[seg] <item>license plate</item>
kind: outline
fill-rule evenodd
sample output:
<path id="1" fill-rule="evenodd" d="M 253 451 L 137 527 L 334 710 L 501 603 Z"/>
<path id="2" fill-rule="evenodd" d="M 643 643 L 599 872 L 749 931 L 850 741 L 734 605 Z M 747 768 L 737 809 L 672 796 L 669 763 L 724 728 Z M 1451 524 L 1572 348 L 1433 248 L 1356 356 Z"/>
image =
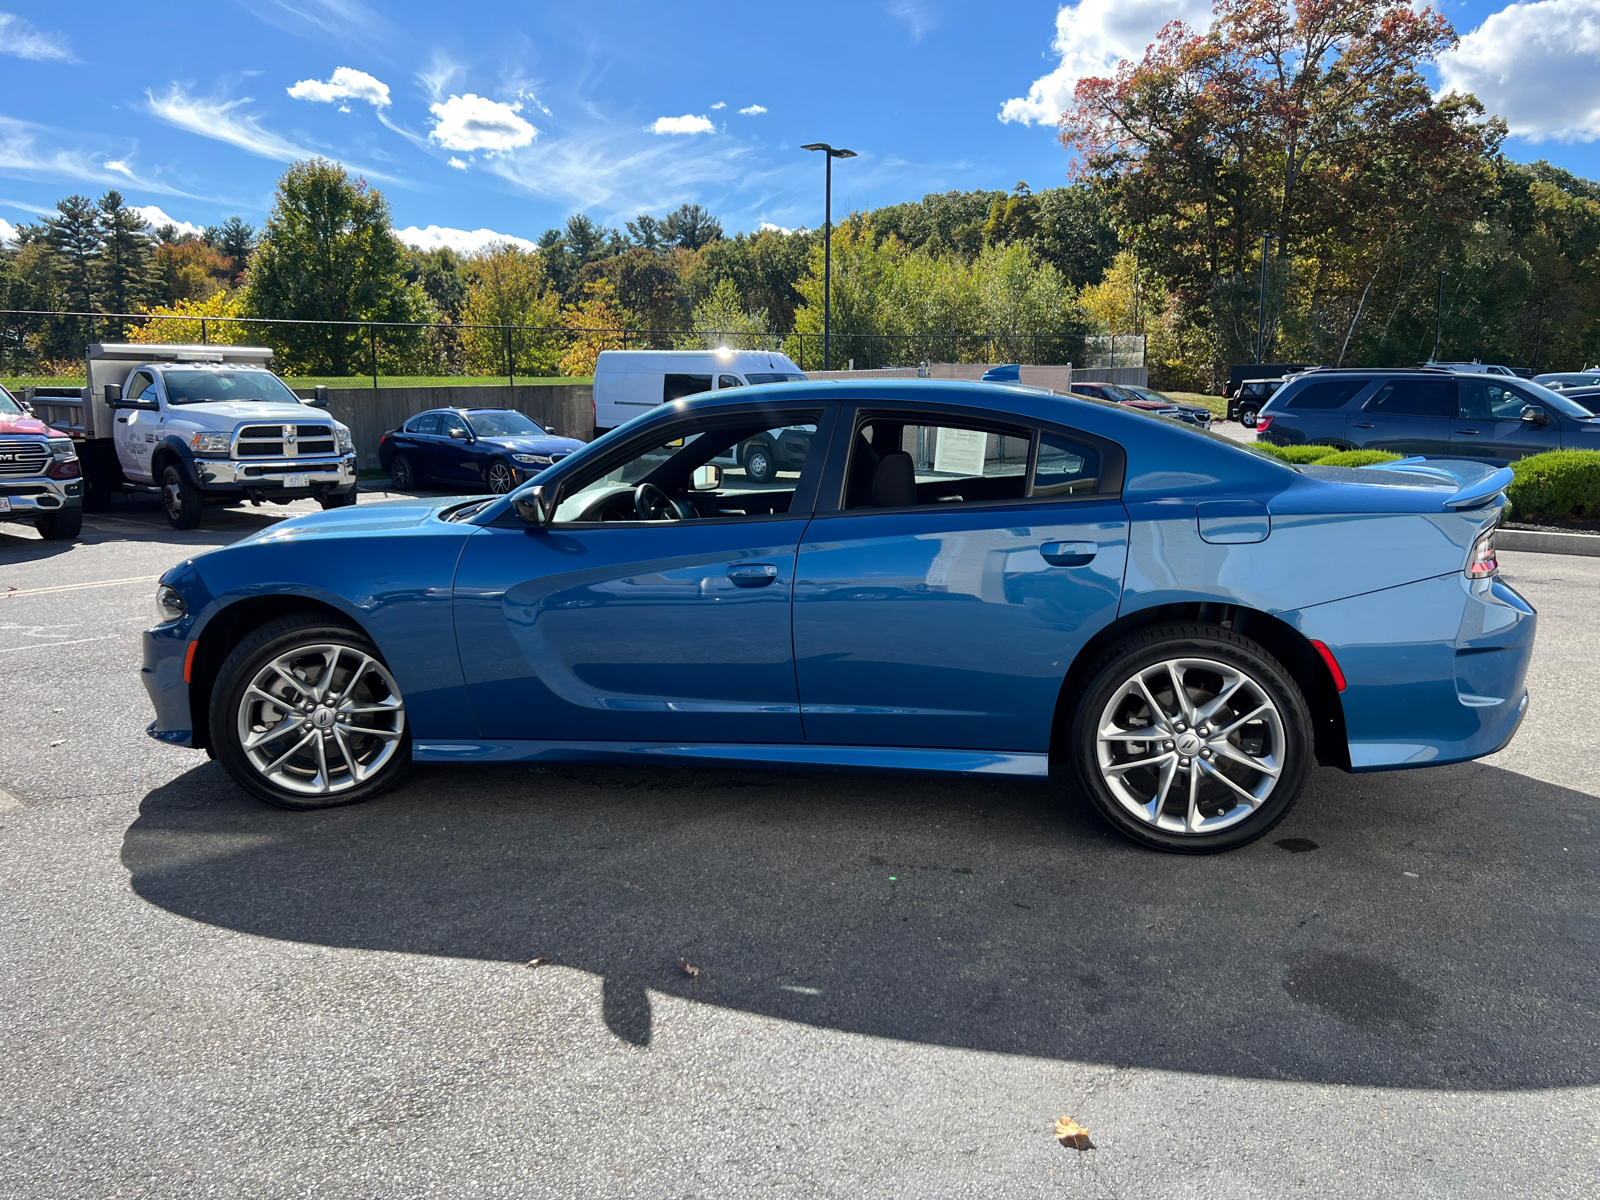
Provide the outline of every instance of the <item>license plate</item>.
<path id="1" fill-rule="evenodd" d="M 11 499 L 7 496 L 0 496 L 0 513 L 11 512 Z"/>
<path id="2" fill-rule="evenodd" d="M 296 489 L 310 487 L 309 475 L 301 475 L 287 475 L 284 480 L 284 486 L 288 489 Z"/>

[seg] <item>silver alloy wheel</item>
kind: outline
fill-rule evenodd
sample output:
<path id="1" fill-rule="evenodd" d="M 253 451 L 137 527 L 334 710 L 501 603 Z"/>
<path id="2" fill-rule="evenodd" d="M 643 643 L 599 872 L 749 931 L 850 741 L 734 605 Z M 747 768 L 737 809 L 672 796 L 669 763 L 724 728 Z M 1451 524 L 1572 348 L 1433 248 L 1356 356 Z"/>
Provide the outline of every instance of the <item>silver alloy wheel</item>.
<path id="1" fill-rule="evenodd" d="M 502 462 L 492 462 L 488 468 L 487 479 L 490 494 L 503 495 L 512 490 L 515 485 L 515 475 L 512 469 L 506 464 Z"/>
<path id="2" fill-rule="evenodd" d="M 326 795 L 350 790 L 378 773 L 395 755 L 404 734 L 404 705 L 394 678 L 375 658 L 353 647 L 326 643 L 297 647 L 262 667 L 246 690 L 237 715 L 237 735 L 246 758 L 259 774 L 276 787 L 301 794 Z"/>
<path id="3" fill-rule="evenodd" d="M 1203 658 L 1173 658 L 1142 668 L 1116 688 L 1096 724 L 1097 767 L 1106 787 L 1128 813 L 1153 828 L 1176 834 L 1208 834 L 1233 826 L 1257 811 L 1275 789 L 1285 762 L 1285 725 L 1277 707 L 1262 685 L 1235 666 Z"/>
<path id="4" fill-rule="evenodd" d="M 408 459 L 403 456 L 396 456 L 391 460 L 390 469 L 391 479 L 395 486 L 402 489 L 410 487 L 412 482 L 412 470 Z"/>

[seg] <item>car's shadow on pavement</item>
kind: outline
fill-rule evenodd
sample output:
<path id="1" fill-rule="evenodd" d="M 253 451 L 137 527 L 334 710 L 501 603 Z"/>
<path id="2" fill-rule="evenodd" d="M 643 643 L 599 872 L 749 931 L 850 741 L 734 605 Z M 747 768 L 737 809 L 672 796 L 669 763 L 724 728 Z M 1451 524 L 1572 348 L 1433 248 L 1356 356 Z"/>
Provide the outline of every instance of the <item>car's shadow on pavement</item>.
<path id="1" fill-rule="evenodd" d="M 1484 1090 L 1600 1083 L 1600 959 L 1595 948 L 1596 798 L 1479 765 L 1361 777 L 1320 770 L 1295 814 L 1265 841 L 1227 856 L 1188 858 L 1139 850 L 1042 784 L 684 768 L 424 768 L 400 791 L 369 805 L 300 815 L 252 802 L 210 765 L 150 794 L 125 838 L 123 859 L 138 895 L 178 915 L 253 934 L 333 946 L 522 962 L 539 958 L 603 975 L 604 1018 L 619 1038 L 648 1044 L 652 1021 L 647 989 L 842 1031 L 980 1050 L 1259 1078 Z"/>

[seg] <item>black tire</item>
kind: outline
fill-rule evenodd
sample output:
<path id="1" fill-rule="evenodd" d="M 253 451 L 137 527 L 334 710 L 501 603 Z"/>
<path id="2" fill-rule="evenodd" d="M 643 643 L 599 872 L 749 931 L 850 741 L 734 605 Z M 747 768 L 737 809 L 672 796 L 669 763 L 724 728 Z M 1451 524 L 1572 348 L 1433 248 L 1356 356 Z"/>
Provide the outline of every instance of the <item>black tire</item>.
<path id="1" fill-rule="evenodd" d="M 53 511 L 46 515 L 36 518 L 34 523 L 41 536 L 46 540 L 58 540 L 67 541 L 74 540 L 80 535 L 83 521 L 83 508 L 75 505 Z"/>
<path id="2" fill-rule="evenodd" d="M 170 463 L 163 468 L 161 479 L 163 505 L 170 525 L 173 529 L 184 530 L 197 528 L 201 523 L 204 511 L 204 495 L 200 488 L 190 480 L 186 472 L 177 464 Z"/>
<path id="3" fill-rule="evenodd" d="M 1175 853 L 1204 854 L 1233 849 L 1260 838 L 1285 817 L 1303 788 L 1314 758 L 1312 723 L 1307 704 L 1289 673 L 1257 642 L 1219 626 L 1171 623 L 1140 630 L 1105 650 L 1091 669 L 1069 722 L 1070 752 L 1078 783 L 1103 818 L 1126 837 L 1148 846 Z M 1182 730 L 1172 742 L 1156 737 L 1132 741 L 1127 735 L 1156 722 L 1137 693 L 1126 689 L 1141 671 L 1152 671 L 1151 699 L 1178 719 L 1167 731 Z M 1212 673 L 1213 666 L 1246 678 L 1219 710 L 1234 726 L 1218 729 L 1203 723 L 1198 731 L 1183 724 L 1184 708 L 1198 705 L 1200 712 L 1226 687 L 1226 675 Z M 1171 683 L 1163 693 L 1158 668 L 1174 659 L 1203 660 L 1180 672 L 1186 698 L 1181 703 Z M 1191 819 L 1185 795 L 1191 777 L 1196 778 L 1194 815 L 1218 824 L 1212 832 L 1185 827 Z M 1100 721 L 1124 703 L 1135 716 L 1125 725 L 1114 715 L 1107 724 L 1119 728 L 1119 735 L 1102 741 Z M 1173 760 L 1170 773 L 1149 768 L 1126 769 L 1130 761 L 1157 761 L 1157 756 Z M 1260 720 L 1243 721 L 1234 703 L 1262 712 L 1260 701 L 1270 702 L 1270 712 Z M 1242 790 L 1267 788 L 1254 807 L 1241 802 Z M 1274 783 L 1268 772 L 1244 765 L 1250 758 L 1278 768 Z M 1156 808 L 1134 811 L 1141 789 Z M 1168 779 L 1164 805 L 1156 805 L 1163 779 Z M 1209 749 L 1226 740 L 1236 754 Z M 1188 758 L 1181 757 L 1187 741 L 1195 744 Z M 1115 778 L 1124 793 L 1119 796 L 1107 778 Z M 1114 762 L 1102 763 L 1102 749 Z M 1234 779 L 1231 789 L 1221 776 Z"/>
<path id="4" fill-rule="evenodd" d="M 357 489 L 353 487 L 346 492 L 328 492 L 318 498 L 323 511 L 352 506 L 357 503 Z"/>
<path id="5" fill-rule="evenodd" d="M 408 490 L 416 485 L 416 474 L 412 464 L 408 457 L 402 454 L 395 454 L 390 459 L 388 470 L 391 481 L 395 487 L 401 490 Z"/>
<path id="6" fill-rule="evenodd" d="M 772 446 L 764 440 L 751 442 L 746 445 L 743 456 L 746 475 L 752 482 L 765 483 L 774 478 L 778 470 Z"/>
<path id="7" fill-rule="evenodd" d="M 320 794 L 283 786 L 262 771 L 240 740 L 241 708 L 249 703 L 258 707 L 242 715 L 259 731 L 274 728 L 254 720 L 262 712 L 251 685 L 270 664 L 303 649 L 331 645 L 374 659 L 387 678 L 387 668 L 375 645 L 357 629 L 330 620 L 325 615 L 301 613 L 278 618 L 246 637 L 222 662 L 211 697 L 209 715 L 210 745 L 215 757 L 238 784 L 266 803 L 291 810 L 312 810 L 354 804 L 369 800 L 398 785 L 411 767 L 411 736 L 402 703 L 396 714 L 402 730 L 391 754 L 367 779 Z M 282 741 L 263 742 L 264 754 L 272 754 L 309 728 L 322 737 L 327 764 L 343 754 L 330 740 L 333 736 L 303 722 L 298 725 L 286 704 L 282 715 L 289 731 Z M 302 756 L 296 755 L 285 768 L 284 775 L 293 773 Z M 293 694 L 286 686 L 279 694 Z"/>
<path id="8" fill-rule="evenodd" d="M 489 493 L 496 495 L 506 495 L 517 486 L 516 470 L 503 459 L 495 458 L 490 461 L 485 470 L 485 480 Z"/>
<path id="9" fill-rule="evenodd" d="M 1240 424 L 1246 428 L 1256 428 L 1258 421 L 1259 409 L 1252 407 L 1240 409 L 1239 420 Z"/>

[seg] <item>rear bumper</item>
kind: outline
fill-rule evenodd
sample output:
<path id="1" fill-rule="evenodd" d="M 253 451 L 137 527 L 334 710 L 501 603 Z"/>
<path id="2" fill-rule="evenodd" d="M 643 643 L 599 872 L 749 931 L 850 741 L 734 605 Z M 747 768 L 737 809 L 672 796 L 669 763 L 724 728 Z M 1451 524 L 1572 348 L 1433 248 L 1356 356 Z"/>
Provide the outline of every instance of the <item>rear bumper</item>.
<path id="1" fill-rule="evenodd" d="M 1341 696 L 1352 768 L 1356 772 L 1440 765 L 1478 758 L 1501 749 L 1516 732 L 1528 705 L 1525 683 L 1537 622 L 1536 612 L 1514 589 L 1499 580 L 1470 581 L 1458 573 L 1284 614 L 1305 636 L 1328 644 L 1348 680 Z"/>

